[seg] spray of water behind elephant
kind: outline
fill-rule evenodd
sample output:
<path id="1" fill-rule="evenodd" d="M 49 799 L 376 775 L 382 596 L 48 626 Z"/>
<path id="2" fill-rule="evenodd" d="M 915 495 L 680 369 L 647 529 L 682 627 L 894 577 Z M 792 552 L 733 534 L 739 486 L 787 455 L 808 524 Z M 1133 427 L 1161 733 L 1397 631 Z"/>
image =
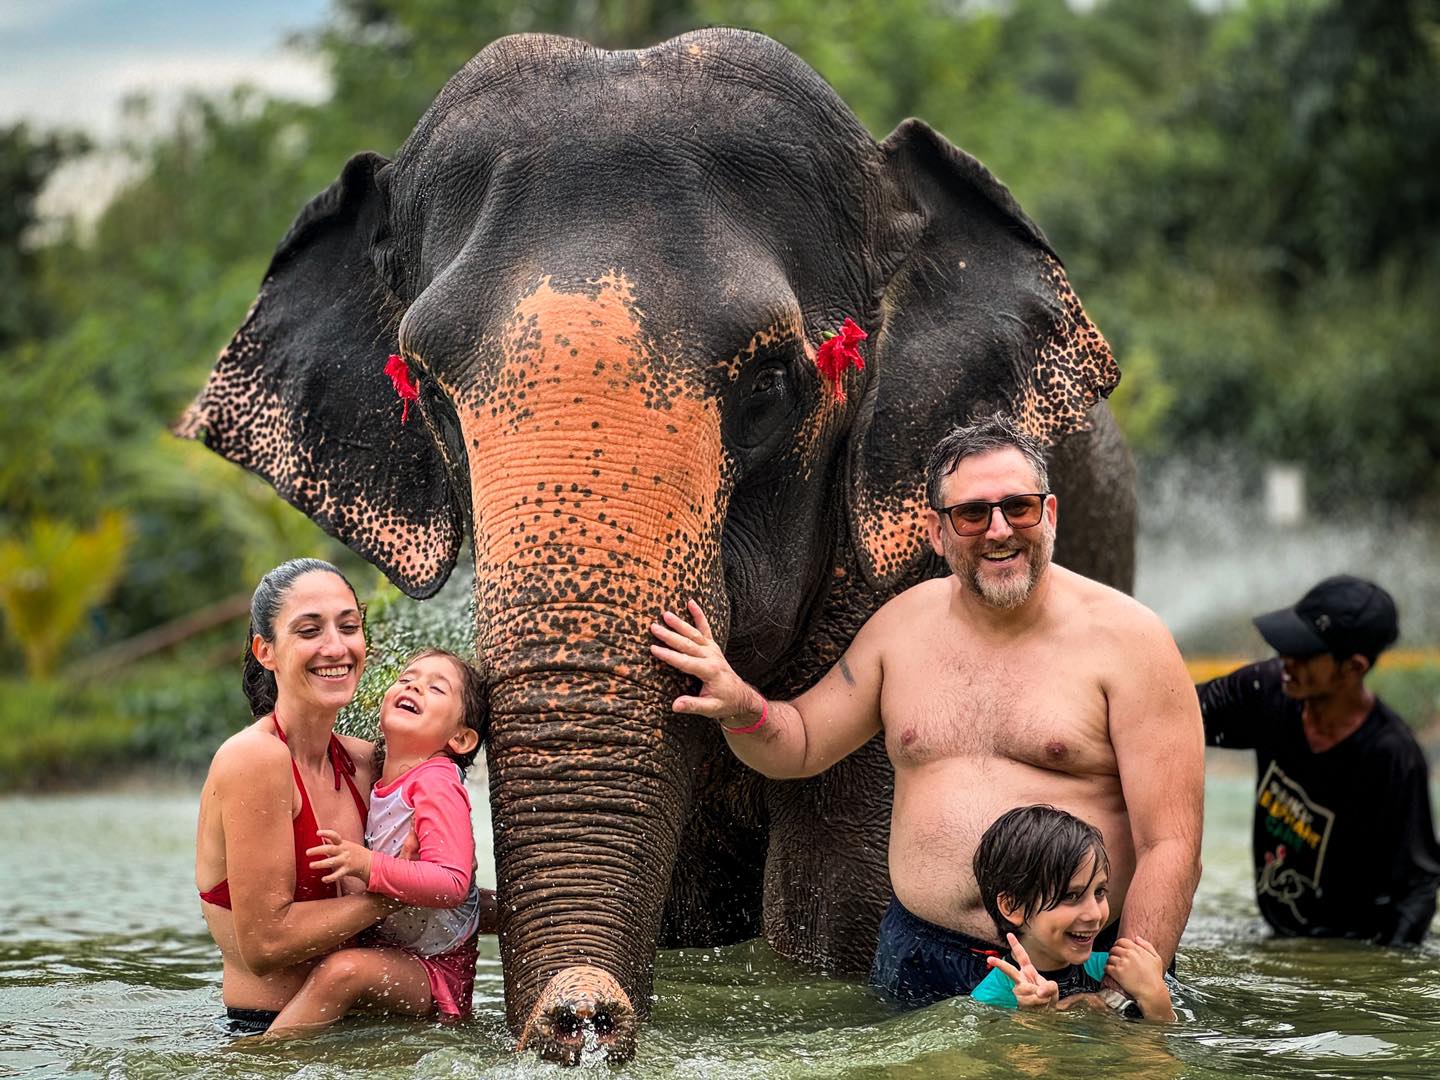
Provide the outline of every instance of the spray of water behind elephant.
<path id="1" fill-rule="evenodd" d="M 1312 494 L 1317 482 L 1289 467 L 1223 457 L 1200 461 L 1174 460 L 1142 467 L 1136 597 L 1160 614 L 1188 657 L 1263 655 L 1267 651 L 1249 622 L 1254 613 L 1290 605 L 1319 578 L 1336 573 L 1353 573 L 1379 581 L 1396 596 L 1402 607 L 1402 648 L 1421 649 L 1440 644 L 1440 579 L 1433 570 L 1440 558 L 1434 523 L 1406 508 L 1354 502 L 1342 506 Z"/>

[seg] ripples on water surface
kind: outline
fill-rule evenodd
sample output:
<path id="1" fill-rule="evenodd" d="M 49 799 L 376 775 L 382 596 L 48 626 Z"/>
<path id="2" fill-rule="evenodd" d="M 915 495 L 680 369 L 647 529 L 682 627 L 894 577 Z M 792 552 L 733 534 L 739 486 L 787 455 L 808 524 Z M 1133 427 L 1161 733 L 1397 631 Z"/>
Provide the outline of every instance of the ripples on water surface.
<path id="1" fill-rule="evenodd" d="M 1181 950 L 1183 1023 L 1164 1031 L 1087 1015 L 1018 1016 L 955 1001 L 897 1017 L 857 985 L 816 977 L 783 962 L 759 944 L 661 954 L 657 967 L 655 1015 L 634 1062 L 613 1071 L 616 1077 L 728 1077 L 886 1078 L 1098 1076 L 1155 1077 L 1440 1077 L 1440 945 L 1407 952 L 1336 943 L 1268 941 L 1251 902 L 1247 846 L 1251 782 L 1243 776 L 1210 777 L 1204 878 Z M 501 975 L 493 938 L 483 942 L 473 1023 L 447 1028 L 419 1022 L 358 1020 L 321 1036 L 288 1045 L 259 1045 L 221 1033 L 218 964 L 191 884 L 195 797 L 190 794 L 117 794 L 0 801 L 5 839 L 0 845 L 0 1076 L 198 1077 L 455 1077 L 528 1078 L 577 1074 L 512 1054 L 504 1026 Z M 488 822 L 477 819 L 477 835 L 488 852 Z"/>

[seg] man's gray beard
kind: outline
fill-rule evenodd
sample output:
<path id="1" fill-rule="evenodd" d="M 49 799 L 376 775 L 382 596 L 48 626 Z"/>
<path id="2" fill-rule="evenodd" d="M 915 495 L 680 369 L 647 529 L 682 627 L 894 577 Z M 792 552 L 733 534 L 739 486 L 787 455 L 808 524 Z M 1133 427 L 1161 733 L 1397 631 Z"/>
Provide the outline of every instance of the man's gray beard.
<path id="1" fill-rule="evenodd" d="M 977 598 L 990 607 L 1003 611 L 1012 610 L 1022 605 L 1028 600 L 1051 561 L 1054 543 L 1054 530 L 1047 524 L 1042 524 L 1040 538 L 1026 548 L 1028 569 L 1024 577 L 1008 573 L 1002 580 L 984 579 L 981 574 L 982 555 L 977 551 L 967 567 L 958 557 L 947 560 L 953 572 Z"/>

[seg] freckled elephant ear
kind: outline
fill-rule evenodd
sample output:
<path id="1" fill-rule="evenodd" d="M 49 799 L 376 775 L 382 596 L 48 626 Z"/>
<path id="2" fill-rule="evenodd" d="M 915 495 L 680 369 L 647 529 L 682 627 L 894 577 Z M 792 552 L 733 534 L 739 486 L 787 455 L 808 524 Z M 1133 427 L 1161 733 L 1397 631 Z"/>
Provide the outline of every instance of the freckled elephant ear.
<path id="1" fill-rule="evenodd" d="M 242 326 L 220 355 L 208 383 L 174 428 L 179 435 L 200 440 L 223 457 L 264 477 L 288 501 L 381 570 L 401 589 L 417 599 L 433 595 L 448 577 L 458 552 L 465 521 L 428 423 L 401 423 L 402 404 L 384 370 L 388 355 L 397 351 L 396 326 L 400 312 L 375 271 L 370 250 L 384 229 L 384 202 L 376 176 L 387 160 L 372 153 L 352 157 L 337 180 L 303 209 L 276 251 L 256 299 Z"/>
<path id="2" fill-rule="evenodd" d="M 863 407 L 850 453 L 851 532 L 866 577 L 876 585 L 893 585 L 915 569 L 928 551 L 923 536 L 924 466 L 934 444 L 954 426 L 995 411 L 1010 412 L 1025 430 L 1052 445 L 1067 434 L 1088 429 L 1087 412 L 1119 382 L 1119 372 L 1106 341 L 1086 316 L 1046 238 L 988 169 L 916 119 L 903 122 L 881 145 L 885 170 L 899 206 L 890 222 L 889 259 L 895 264 L 884 293 L 885 322 L 874 344 L 874 384 Z"/>

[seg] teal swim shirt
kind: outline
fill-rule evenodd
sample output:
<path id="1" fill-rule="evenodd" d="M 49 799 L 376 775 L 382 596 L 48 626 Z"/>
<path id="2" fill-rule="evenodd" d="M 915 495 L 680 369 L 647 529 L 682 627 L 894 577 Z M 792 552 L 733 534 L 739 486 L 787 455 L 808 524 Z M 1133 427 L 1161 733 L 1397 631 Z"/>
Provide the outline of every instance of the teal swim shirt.
<path id="1" fill-rule="evenodd" d="M 1081 965 L 1073 965 L 1057 973 L 1040 973 L 1059 984 L 1061 997 L 1098 990 L 1109 955 L 1108 951 L 1096 951 Z M 970 996 L 973 1000 L 1001 1008 L 1014 1009 L 1018 1007 L 1011 979 L 996 967 L 975 987 Z M 1013 958 L 1007 955 L 1006 960 L 1013 963 Z"/>

